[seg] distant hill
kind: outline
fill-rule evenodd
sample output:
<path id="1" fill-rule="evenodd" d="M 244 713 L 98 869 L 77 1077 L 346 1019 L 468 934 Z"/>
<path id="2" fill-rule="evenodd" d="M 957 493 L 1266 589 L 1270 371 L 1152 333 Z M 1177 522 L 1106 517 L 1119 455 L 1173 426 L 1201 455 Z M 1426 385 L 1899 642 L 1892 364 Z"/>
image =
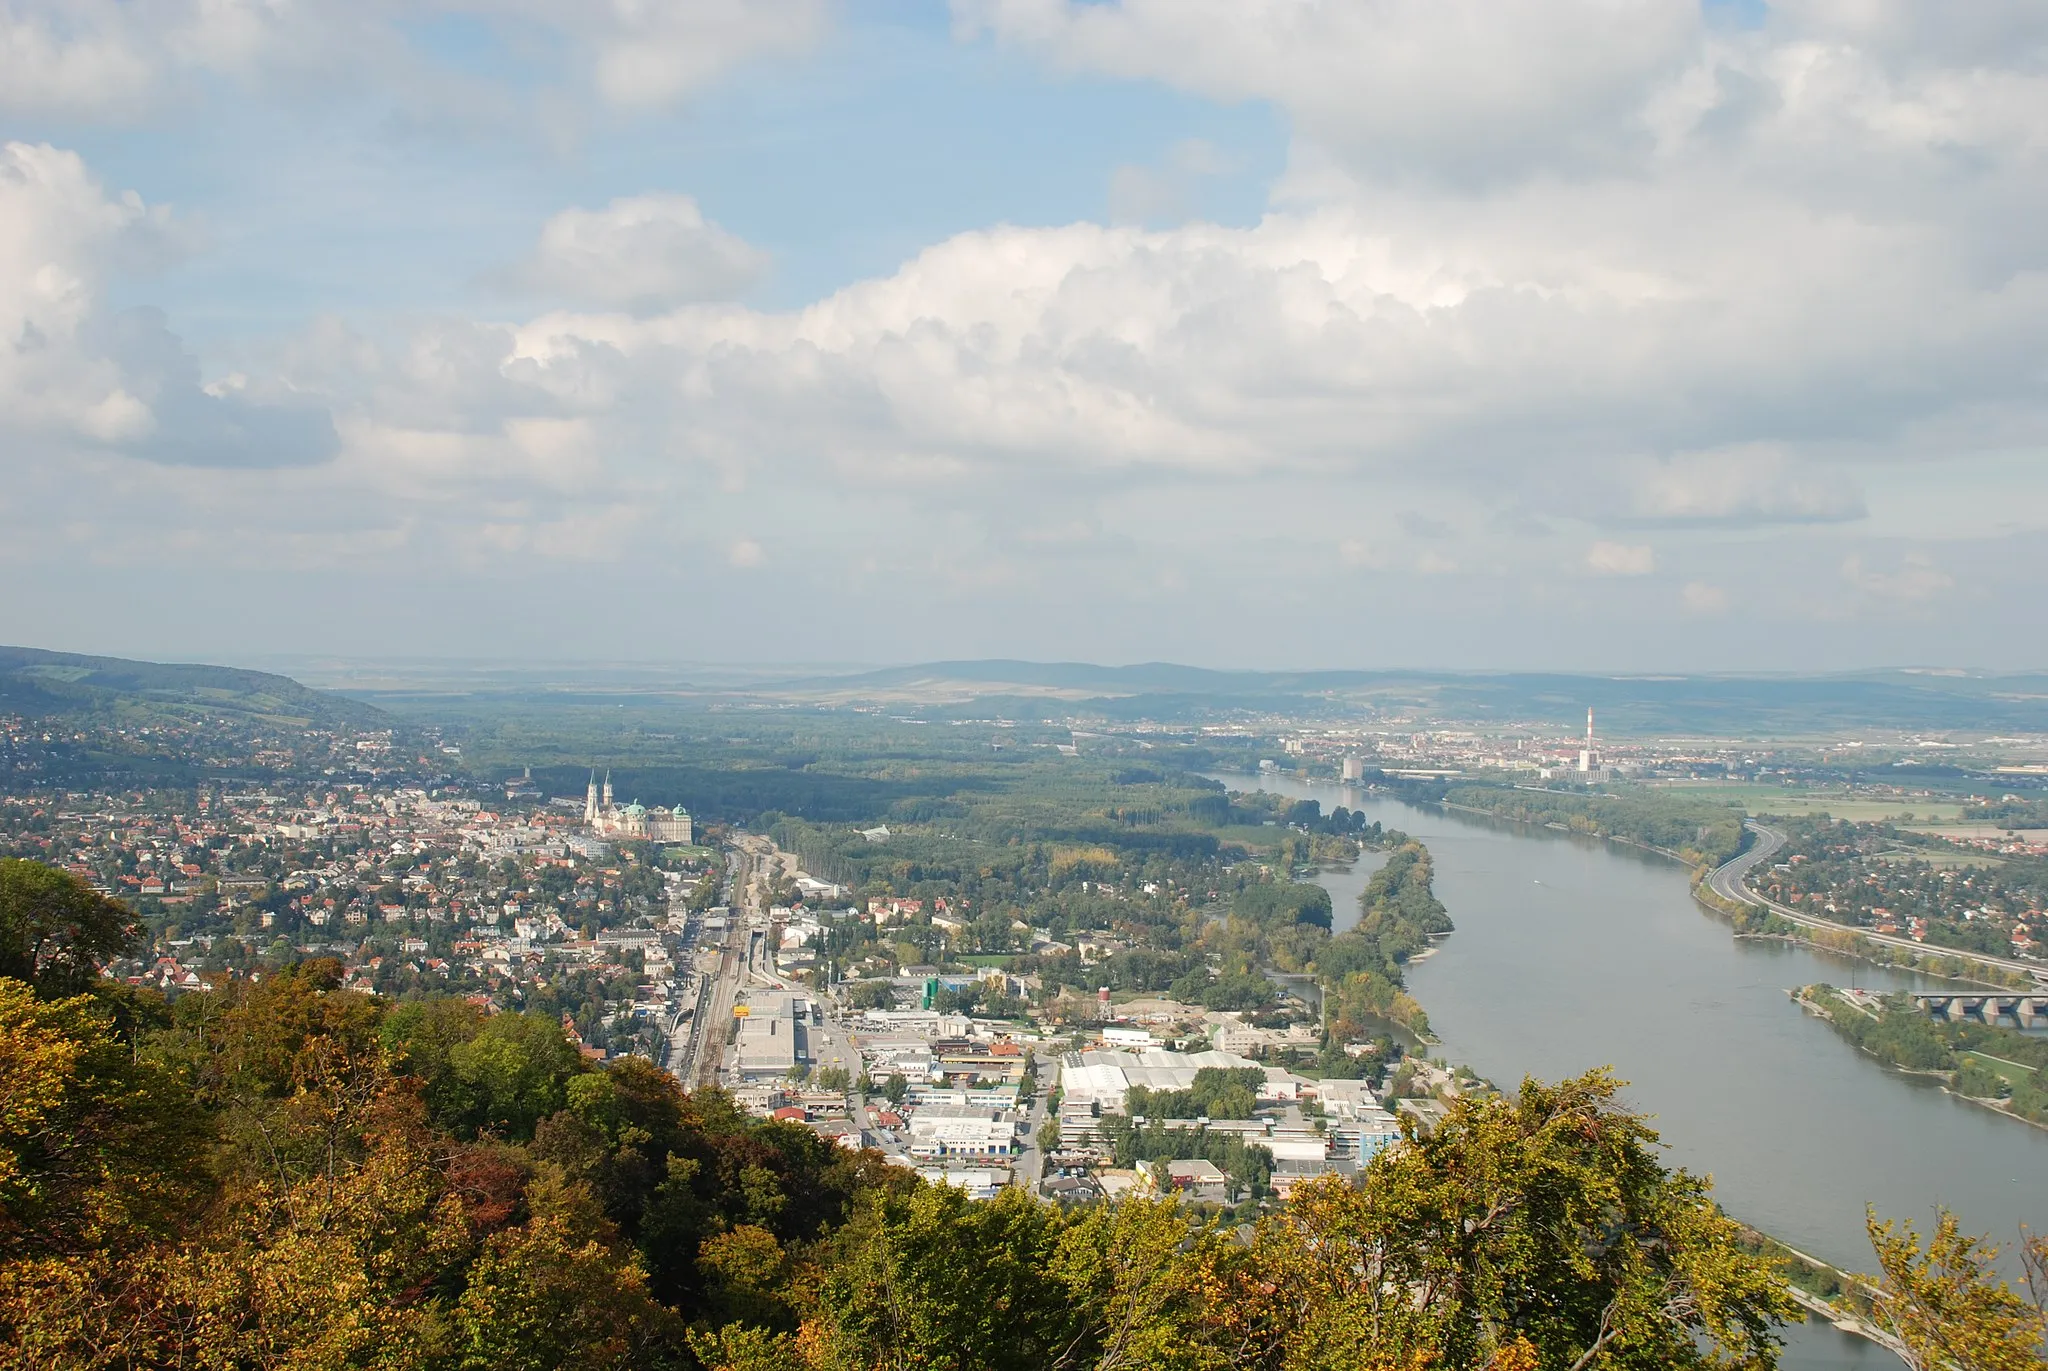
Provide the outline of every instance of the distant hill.
<path id="1" fill-rule="evenodd" d="M 1297 712 L 1310 705 L 1488 722 L 1577 723 L 1591 706 L 1606 732 L 1781 736 L 1858 729 L 2048 732 L 2048 676 L 1903 670 L 1817 675 L 1622 675 L 1394 670 L 1221 671 L 1160 662 L 1123 666 L 984 660 L 929 663 L 756 687 L 760 694 L 925 706 L 956 714 L 964 708 L 1018 713 L 1059 701 L 1071 712 L 1114 718 L 1194 718 L 1221 711 Z"/>
<path id="2" fill-rule="evenodd" d="M 1465 721 L 1579 728 L 1591 706 L 1604 736 L 1832 737 L 1863 730 L 2048 734 L 2048 675 L 1902 669 L 1828 674 L 1590 674 L 1405 670 L 1219 670 L 1165 663 L 1112 666 L 996 659 L 936 662 L 859 671 L 732 669 L 683 664 L 493 665 L 460 671 L 454 664 L 387 664 L 372 673 L 376 686 L 358 685 L 331 664 L 322 673 L 330 684 L 402 716 L 473 720 L 529 712 L 534 718 L 625 710 L 642 718 L 672 710 L 763 704 L 879 707 L 932 719 L 994 717 L 1018 720 L 1147 720 L 1190 724 L 1261 716 Z"/>
<path id="3" fill-rule="evenodd" d="M 225 715 L 332 726 L 382 727 L 390 718 L 373 706 L 303 685 L 285 676 L 237 668 L 198 664 L 168 664 L 55 652 L 32 648 L 0 646 L 0 712 L 39 718 Z"/>

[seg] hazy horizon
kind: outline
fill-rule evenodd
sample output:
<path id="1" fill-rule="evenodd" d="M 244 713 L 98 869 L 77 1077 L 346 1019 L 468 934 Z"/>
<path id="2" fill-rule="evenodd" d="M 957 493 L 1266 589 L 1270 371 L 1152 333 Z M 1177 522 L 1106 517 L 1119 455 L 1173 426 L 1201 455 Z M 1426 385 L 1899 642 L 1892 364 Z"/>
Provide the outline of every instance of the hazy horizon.
<path id="1" fill-rule="evenodd" d="M 114 651 L 78 650 L 77 655 L 233 667 L 288 676 L 314 685 L 350 674 L 464 672 L 539 675 L 554 672 L 595 677 L 608 673 L 658 675 L 695 683 L 794 681 L 943 667 L 984 667 L 1009 663 L 1032 668 L 1070 668 L 1111 672 L 1158 668 L 1256 676 L 1345 674 L 1360 675 L 1476 677 L 1554 676 L 1568 678 L 1650 681 L 1716 677 L 1763 680 L 1899 675 L 1944 678 L 2032 677 L 2048 669 L 2026 666 L 2003 668 L 1919 662 L 1874 664 L 1830 669 L 1736 670 L 1666 670 L 1658 668 L 1541 667 L 1510 663 L 1486 666 L 1449 666 L 1410 662 L 1340 665 L 1303 661 L 1217 664 L 1160 659 L 1098 660 L 1002 656 L 859 660 L 638 658 L 593 656 L 575 657 L 349 653 L 232 652 L 213 658 L 172 655 L 156 658 Z M 37 643 L 19 643 L 4 646 L 71 652 Z"/>

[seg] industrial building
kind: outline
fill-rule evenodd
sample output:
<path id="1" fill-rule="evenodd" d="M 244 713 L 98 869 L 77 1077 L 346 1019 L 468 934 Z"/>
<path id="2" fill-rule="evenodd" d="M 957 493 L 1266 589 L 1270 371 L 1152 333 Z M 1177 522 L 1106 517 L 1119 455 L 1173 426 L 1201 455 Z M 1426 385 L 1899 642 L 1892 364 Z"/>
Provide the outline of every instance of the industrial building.
<path id="1" fill-rule="evenodd" d="M 807 1012 L 807 997 L 764 992 L 756 995 L 734 1011 L 739 1017 L 735 1064 L 739 1079 L 749 1083 L 789 1076 L 800 1061 L 808 1061 L 804 1019 Z"/>

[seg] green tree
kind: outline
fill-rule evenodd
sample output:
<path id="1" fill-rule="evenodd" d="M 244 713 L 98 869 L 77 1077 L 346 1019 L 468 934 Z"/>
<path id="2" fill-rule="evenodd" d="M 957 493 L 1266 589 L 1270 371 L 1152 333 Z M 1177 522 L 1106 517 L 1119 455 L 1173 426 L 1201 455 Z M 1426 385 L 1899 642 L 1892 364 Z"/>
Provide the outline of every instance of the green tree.
<path id="1" fill-rule="evenodd" d="M 0 858 L 0 976 L 26 982 L 45 998 L 56 999 L 85 992 L 98 981 L 100 963 L 129 949 L 137 932 L 132 916 L 123 906 L 99 894 L 72 874 L 30 859 Z"/>
<path id="2" fill-rule="evenodd" d="M 901 1106 L 908 1093 L 908 1082 L 901 1073 L 891 1073 L 884 1082 L 883 1089 L 884 1096 L 892 1106 Z"/>
<path id="3" fill-rule="evenodd" d="M 502 1014 L 489 1019 L 474 1037 L 449 1049 L 452 1072 L 462 1094 L 462 1122 L 469 1133 L 493 1132 L 512 1139 L 529 1138 L 540 1120 L 565 1106 L 567 1080 L 589 1068 L 558 1024 L 542 1014 Z"/>
<path id="4" fill-rule="evenodd" d="M 450 995 L 399 1003 L 383 1020 L 379 1036 L 395 1068 L 420 1082 L 429 1109 L 437 1119 L 449 1124 L 461 1117 L 469 1105 L 468 1094 L 456 1070 L 453 1058 L 455 1049 L 475 1038 L 487 1020 L 481 1009 L 464 999 Z"/>
<path id="5" fill-rule="evenodd" d="M 1051 1268 L 1065 1219 L 1059 1211 L 1012 1187 L 988 1202 L 974 1202 L 953 1186 L 925 1187 L 903 1201 L 871 1207 L 842 1233 L 836 1260 L 825 1271 L 816 1296 L 815 1329 L 829 1365 L 878 1371 L 1036 1371 L 1055 1364 L 1085 1326 L 1085 1311 L 1075 1306 Z"/>

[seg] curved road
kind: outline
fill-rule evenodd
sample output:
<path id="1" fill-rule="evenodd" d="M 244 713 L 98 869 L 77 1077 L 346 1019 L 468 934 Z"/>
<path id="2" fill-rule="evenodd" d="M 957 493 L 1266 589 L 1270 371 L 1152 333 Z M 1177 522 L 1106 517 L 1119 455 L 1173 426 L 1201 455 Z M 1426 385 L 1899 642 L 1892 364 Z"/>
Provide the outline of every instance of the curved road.
<path id="1" fill-rule="evenodd" d="M 2048 983 L 2048 970 L 2037 964 L 1918 943 L 1910 939 L 1876 933 L 1803 913 L 1757 894 L 1746 884 L 1747 873 L 1770 858 L 1785 844 L 1785 834 L 1753 820 L 1744 825 L 1757 836 L 1759 842 L 1710 874 L 1706 884 L 1721 898 L 1765 909 L 1788 921 L 1807 928 L 1852 933 L 1868 941 L 1920 953 L 1949 953 L 1978 963 L 2031 976 L 2037 981 Z"/>

